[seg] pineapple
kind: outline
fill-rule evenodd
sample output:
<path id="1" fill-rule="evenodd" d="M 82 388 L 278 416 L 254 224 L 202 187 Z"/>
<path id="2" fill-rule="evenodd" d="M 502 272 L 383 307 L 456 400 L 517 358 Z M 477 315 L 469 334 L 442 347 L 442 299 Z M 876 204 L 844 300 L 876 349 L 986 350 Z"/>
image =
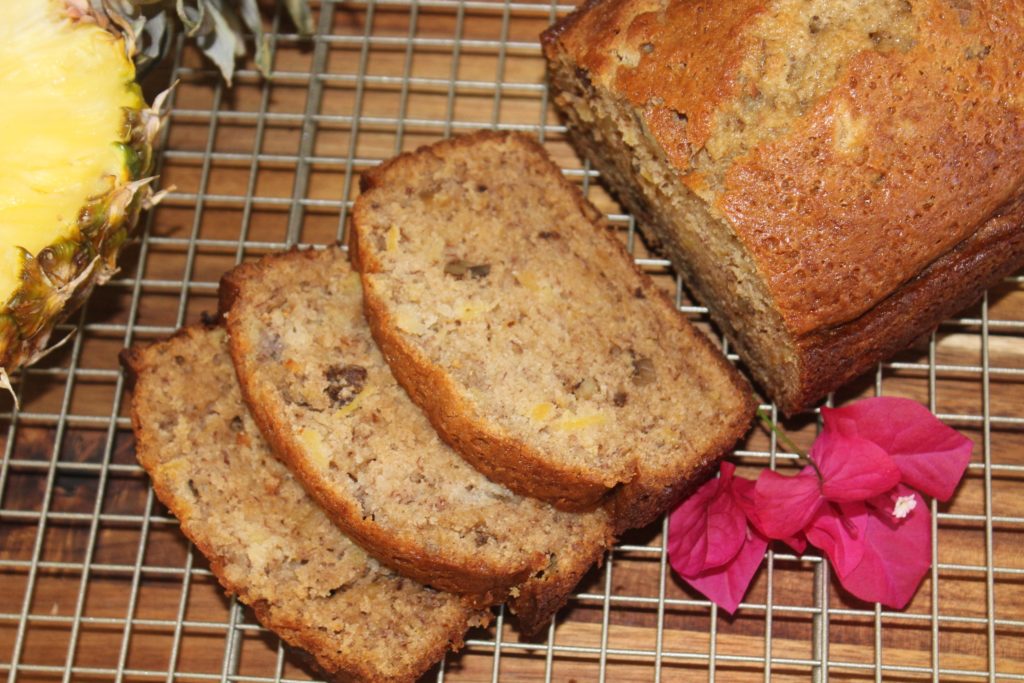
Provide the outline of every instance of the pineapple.
<path id="1" fill-rule="evenodd" d="M 117 253 L 136 223 L 139 211 L 151 198 L 152 143 L 159 128 L 159 116 L 146 105 L 135 79 L 131 40 L 97 20 L 86 3 L 67 0 L 0 0 L 4 20 L 0 24 L 0 185 L 0 327 L 0 383 L 7 385 L 7 371 L 38 358 L 44 352 L 54 325 L 78 306 L 96 284 L 104 281 L 114 272 Z"/>
<path id="2" fill-rule="evenodd" d="M 159 104 L 148 108 L 135 81 L 135 63 L 157 58 L 167 32 L 174 29 L 176 17 L 230 84 L 235 59 L 245 54 L 244 30 L 254 34 L 256 64 L 266 74 L 270 62 L 255 0 L 0 0 L 0 197 L 0 386 L 11 389 L 7 373 L 44 355 L 54 326 L 77 308 L 96 285 L 106 281 L 116 269 L 117 254 L 134 229 L 140 210 L 155 201 L 152 189 L 153 144 L 160 127 Z M 301 33 L 312 29 L 307 0 L 286 0 L 286 5 Z"/>

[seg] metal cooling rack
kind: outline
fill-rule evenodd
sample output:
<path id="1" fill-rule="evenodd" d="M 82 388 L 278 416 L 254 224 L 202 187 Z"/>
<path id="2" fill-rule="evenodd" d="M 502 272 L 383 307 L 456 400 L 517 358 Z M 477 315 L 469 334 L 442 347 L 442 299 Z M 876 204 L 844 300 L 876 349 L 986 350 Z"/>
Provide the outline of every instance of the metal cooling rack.
<path id="1" fill-rule="evenodd" d="M 252 69 L 239 72 L 233 90 L 225 89 L 192 49 L 176 44 L 169 68 L 149 78 L 153 92 L 176 80 L 160 169 L 164 185 L 177 187 L 144 221 L 143 238 L 122 258 L 124 273 L 98 291 L 75 321 L 83 331 L 45 362 L 23 373 L 16 387 L 23 410 L 2 409 L 3 460 L 0 466 L 0 670 L 9 680 L 272 681 L 308 679 L 307 671 L 239 604 L 222 596 L 203 558 L 189 547 L 136 464 L 117 353 L 124 346 L 160 337 L 214 309 L 218 277 L 241 259 L 297 245 L 342 240 L 359 173 L 384 158 L 453 133 L 491 127 L 532 132 L 616 225 L 640 264 L 675 293 L 681 309 L 712 335 L 704 309 L 690 304 L 666 261 L 648 256 L 629 216 L 621 213 L 566 144 L 563 129 L 549 109 L 536 35 L 571 5 L 452 0 L 341 2 L 320 2 L 315 40 L 300 40 L 278 8 L 272 15 L 273 79 L 262 81 Z M 425 681 L 944 680 L 1024 681 L 1024 277 L 1017 275 L 994 288 L 980 304 L 941 326 L 938 332 L 831 399 L 837 404 L 869 394 L 915 397 L 975 441 L 977 453 L 954 501 L 935 505 L 933 569 L 908 609 L 897 613 L 845 595 L 818 556 L 771 552 L 746 601 L 731 619 L 674 578 L 665 560 L 664 524 L 630 534 L 585 581 L 542 639 L 525 642 L 502 612 L 491 629 L 471 632 L 463 653 L 449 656 Z M 778 449 L 775 440 L 757 431 L 741 444 L 733 457 L 749 477 L 765 465 L 789 467 L 793 456 Z M 812 418 L 783 423 L 802 448 L 811 443 L 817 426 Z"/>

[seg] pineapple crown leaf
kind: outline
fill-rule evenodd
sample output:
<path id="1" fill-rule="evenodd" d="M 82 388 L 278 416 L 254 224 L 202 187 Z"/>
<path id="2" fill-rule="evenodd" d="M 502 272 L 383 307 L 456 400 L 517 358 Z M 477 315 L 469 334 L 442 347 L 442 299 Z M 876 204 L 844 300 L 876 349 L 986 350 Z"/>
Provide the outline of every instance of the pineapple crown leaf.
<path id="1" fill-rule="evenodd" d="M 257 0 L 65 0 L 70 15 L 75 19 L 95 21 L 104 27 L 114 29 L 124 36 L 126 50 L 140 68 L 159 60 L 171 35 L 179 23 L 186 34 L 218 68 L 226 82 L 230 85 L 237 59 L 247 54 L 246 37 L 251 34 L 255 47 L 254 62 L 264 77 L 270 74 L 270 56 L 269 39 L 264 33 Z M 312 34 L 312 20 L 307 0 L 284 0 L 284 4 L 301 35 Z"/>
<path id="2" fill-rule="evenodd" d="M 301 35 L 308 36 L 312 34 L 314 30 L 312 18 L 307 0 L 284 0 L 285 5 L 293 21 Z"/>
<path id="3" fill-rule="evenodd" d="M 176 12 L 188 37 L 193 38 L 197 35 L 204 22 L 206 5 L 201 2 L 195 8 L 187 6 L 183 0 L 176 0 Z"/>

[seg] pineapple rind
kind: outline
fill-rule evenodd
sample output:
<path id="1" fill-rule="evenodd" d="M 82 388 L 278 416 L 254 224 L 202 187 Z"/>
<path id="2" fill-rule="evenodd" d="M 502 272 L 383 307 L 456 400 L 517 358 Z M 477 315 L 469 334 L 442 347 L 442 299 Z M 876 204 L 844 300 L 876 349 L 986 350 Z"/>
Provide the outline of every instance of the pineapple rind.
<path id="1" fill-rule="evenodd" d="M 153 195 L 146 176 L 152 171 L 152 146 L 161 126 L 159 112 L 147 108 L 138 85 L 133 81 L 134 71 L 123 38 L 118 32 L 106 34 L 121 45 L 125 63 L 121 65 L 129 76 L 124 85 L 121 130 L 113 131 L 110 138 L 121 160 L 120 169 L 107 182 L 108 189 L 86 201 L 79 211 L 76 220 L 50 243 L 33 254 L 20 248 L 16 287 L 0 311 L 0 376 L 23 364 L 30 364 L 44 354 L 54 327 L 82 304 L 95 285 L 105 282 L 115 271 L 118 252 L 130 237 L 142 208 Z M 89 14 L 77 7 L 70 15 L 76 23 L 93 23 Z M 113 138 L 120 132 L 121 141 Z M 52 5 L 63 5 L 52 0 Z"/>

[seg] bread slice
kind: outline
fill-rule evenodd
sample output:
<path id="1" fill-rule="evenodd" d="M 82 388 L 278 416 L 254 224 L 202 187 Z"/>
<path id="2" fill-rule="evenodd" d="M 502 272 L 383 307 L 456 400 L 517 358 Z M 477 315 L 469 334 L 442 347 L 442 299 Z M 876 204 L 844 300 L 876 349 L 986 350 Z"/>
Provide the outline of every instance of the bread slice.
<path id="1" fill-rule="evenodd" d="M 568 509 L 587 508 L 607 498 L 618 530 L 650 523 L 722 456 L 747 429 L 754 409 L 750 388 L 708 339 L 686 321 L 648 276 L 639 272 L 600 216 L 530 137 L 514 134 L 482 132 L 406 153 L 363 175 L 362 191 L 354 210 L 354 259 L 361 270 L 367 316 L 375 337 L 400 382 L 429 416 L 439 433 L 482 472 L 522 494 L 541 498 Z"/>
<path id="2" fill-rule="evenodd" d="M 211 568 L 224 588 L 254 609 L 258 620 L 290 644 L 310 652 L 324 672 L 370 682 L 412 681 L 441 658 L 449 647 L 458 648 L 468 627 L 488 623 L 490 614 L 470 608 L 463 599 L 418 585 L 385 569 L 342 534 L 270 452 L 242 402 L 222 328 L 185 328 L 169 340 L 124 352 L 122 360 L 134 378 L 132 417 L 138 460 L 150 475 L 158 498 L 178 517 L 183 532 L 210 561 Z"/>
<path id="3" fill-rule="evenodd" d="M 913 342 L 1024 264 L 1024 104 L 1021 94 L 1024 3 L 951 3 L 947 0 L 891 0 L 676 2 L 655 11 L 647 0 L 589 0 L 542 35 L 553 100 L 565 119 L 574 145 L 589 159 L 648 236 L 657 240 L 768 393 L 788 415 L 810 408 L 827 394 Z"/>
<path id="4" fill-rule="evenodd" d="M 294 251 L 242 265 L 222 278 L 222 310 L 230 336 L 230 349 L 246 400 L 257 422 L 276 453 L 346 533 L 383 562 L 405 575 L 435 587 L 476 597 L 481 604 L 504 601 L 510 593 L 520 596 L 524 631 L 541 626 L 611 541 L 608 516 L 601 510 L 583 514 L 563 512 L 541 502 L 520 496 L 482 476 L 441 441 L 422 412 L 399 386 L 373 341 L 363 316 L 360 282 L 341 249 L 319 251 Z"/>

